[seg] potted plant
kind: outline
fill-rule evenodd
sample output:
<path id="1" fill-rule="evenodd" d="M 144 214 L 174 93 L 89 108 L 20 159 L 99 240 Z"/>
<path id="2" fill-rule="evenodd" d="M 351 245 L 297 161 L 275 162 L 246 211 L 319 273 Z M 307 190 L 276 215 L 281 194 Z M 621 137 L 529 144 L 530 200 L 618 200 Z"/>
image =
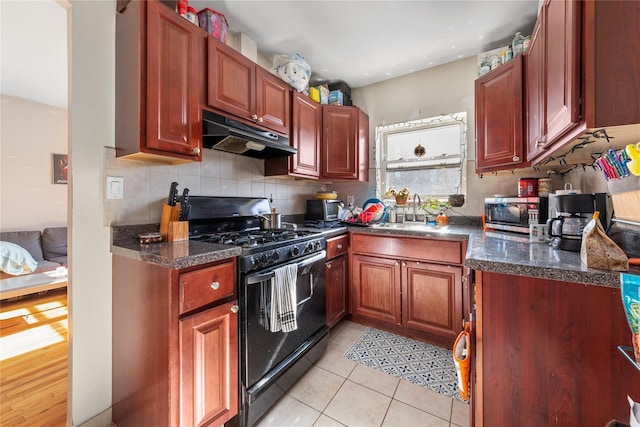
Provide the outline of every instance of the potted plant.
<path id="1" fill-rule="evenodd" d="M 399 205 L 406 205 L 408 197 L 409 197 L 409 190 L 405 187 L 400 190 L 396 190 L 393 188 L 389 188 L 385 194 L 385 198 L 389 198 L 394 197 L 396 200 L 396 204 Z"/>
<path id="2" fill-rule="evenodd" d="M 443 213 L 452 206 L 448 200 L 444 200 L 433 197 L 429 197 L 422 204 L 421 208 L 427 212 L 429 216 L 429 221 L 435 219 L 438 225 L 446 225 L 448 221 L 448 217 Z"/>

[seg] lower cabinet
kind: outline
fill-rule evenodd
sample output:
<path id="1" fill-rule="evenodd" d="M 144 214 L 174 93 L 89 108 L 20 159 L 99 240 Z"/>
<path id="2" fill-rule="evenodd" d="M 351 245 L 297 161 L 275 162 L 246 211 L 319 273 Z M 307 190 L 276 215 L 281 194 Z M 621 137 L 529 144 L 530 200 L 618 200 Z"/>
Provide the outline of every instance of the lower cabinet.
<path id="1" fill-rule="evenodd" d="M 465 245 L 463 241 L 452 241 L 352 233 L 350 245 L 351 262 L 350 301 L 350 312 L 354 317 L 401 327 L 427 339 L 451 346 L 462 327 L 463 317 L 463 278 L 462 255 Z"/>
<path id="2" fill-rule="evenodd" d="M 176 270 L 121 256 L 113 255 L 113 313 L 112 418 L 115 426 L 192 426 L 221 425 L 235 416 L 238 411 L 238 311 L 235 280 L 236 268 L 235 258 L 209 264 L 204 267 Z"/>
<path id="3" fill-rule="evenodd" d="M 472 391 L 472 407 L 475 411 L 475 417 L 471 419 L 471 426 L 604 426 L 614 419 L 626 424 L 629 419 L 628 394 L 636 401 L 640 400 L 640 373 L 616 348 L 620 345 L 630 345 L 631 335 L 625 316 L 618 287 L 599 286 L 487 272 L 476 272 L 477 277 L 475 341 L 472 354 L 472 373 L 475 369 L 475 387 Z"/>
<path id="4" fill-rule="evenodd" d="M 326 305 L 327 313 L 326 318 L 327 326 L 332 327 L 340 321 L 347 313 L 347 284 L 348 276 L 347 261 L 348 235 L 347 234 L 327 239 L 327 260 L 325 265 L 326 271 Z"/>

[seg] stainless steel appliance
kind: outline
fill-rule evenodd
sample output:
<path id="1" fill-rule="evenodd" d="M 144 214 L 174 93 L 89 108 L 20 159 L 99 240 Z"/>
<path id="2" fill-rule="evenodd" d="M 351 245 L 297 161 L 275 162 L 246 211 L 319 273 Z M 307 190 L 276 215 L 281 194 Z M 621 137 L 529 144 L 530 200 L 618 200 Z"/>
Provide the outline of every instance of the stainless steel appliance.
<path id="1" fill-rule="evenodd" d="M 261 216 L 269 213 L 269 204 L 266 198 L 224 198 L 191 196 L 190 221 L 190 239 L 207 242 L 236 245 L 243 249 L 238 259 L 240 386 L 238 426 L 251 426 L 297 381 L 326 350 L 328 342 L 328 329 L 326 325 L 326 305 L 325 274 L 326 242 L 320 233 L 285 229 L 260 230 Z M 297 329 L 287 332 L 270 330 L 268 315 L 271 302 L 272 279 L 276 268 L 293 263 L 297 264 L 296 295 L 296 313 Z"/>
<path id="2" fill-rule="evenodd" d="M 600 220 L 606 232 L 608 231 L 613 213 L 613 207 L 610 195 L 606 193 L 589 193 L 585 194 L 577 194 L 555 195 L 551 198 L 553 206 L 549 207 L 551 217 L 551 212 L 555 211 L 557 216 L 550 218 L 547 222 L 548 234 L 552 239 L 552 246 L 556 249 L 571 251 L 580 251 L 582 240 L 582 231 L 591 219 L 595 211 L 600 211 Z"/>
<path id="3" fill-rule="evenodd" d="M 548 211 L 548 198 L 544 197 L 521 197 L 514 196 L 510 197 L 499 197 L 485 198 L 485 211 L 487 228 L 529 234 L 529 224 L 542 224 L 546 223 Z"/>
<path id="4" fill-rule="evenodd" d="M 307 209 L 305 219 L 308 220 L 317 220 L 330 221 L 337 220 L 338 218 L 339 207 L 343 205 L 342 201 L 338 200 L 314 199 L 312 200 L 307 200 Z"/>

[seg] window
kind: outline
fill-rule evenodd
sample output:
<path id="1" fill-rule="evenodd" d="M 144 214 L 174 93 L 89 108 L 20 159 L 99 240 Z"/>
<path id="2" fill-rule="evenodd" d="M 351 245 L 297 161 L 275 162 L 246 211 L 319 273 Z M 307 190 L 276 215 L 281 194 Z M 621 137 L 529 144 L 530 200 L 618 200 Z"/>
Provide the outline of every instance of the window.
<path id="1" fill-rule="evenodd" d="M 466 152 L 466 112 L 463 112 L 389 125 L 384 125 L 376 127 L 376 141 L 379 152 L 378 185 L 379 194 L 383 195 L 388 188 L 400 189 L 406 187 L 413 194 L 428 195 L 434 197 L 440 197 L 463 192 L 462 183 L 463 183 L 464 159 Z"/>

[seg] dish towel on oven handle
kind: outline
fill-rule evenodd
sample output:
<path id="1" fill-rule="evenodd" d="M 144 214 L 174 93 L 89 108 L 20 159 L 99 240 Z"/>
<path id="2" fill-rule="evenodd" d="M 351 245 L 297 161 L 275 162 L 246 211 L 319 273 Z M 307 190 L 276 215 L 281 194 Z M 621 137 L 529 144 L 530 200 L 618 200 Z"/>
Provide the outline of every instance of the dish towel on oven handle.
<path id="1" fill-rule="evenodd" d="M 274 269 L 274 276 L 272 280 L 270 324 L 270 331 L 277 332 L 281 330 L 284 332 L 290 332 L 297 329 L 296 310 L 297 306 L 296 293 L 297 271 L 298 269 L 296 264 L 290 264 Z"/>

